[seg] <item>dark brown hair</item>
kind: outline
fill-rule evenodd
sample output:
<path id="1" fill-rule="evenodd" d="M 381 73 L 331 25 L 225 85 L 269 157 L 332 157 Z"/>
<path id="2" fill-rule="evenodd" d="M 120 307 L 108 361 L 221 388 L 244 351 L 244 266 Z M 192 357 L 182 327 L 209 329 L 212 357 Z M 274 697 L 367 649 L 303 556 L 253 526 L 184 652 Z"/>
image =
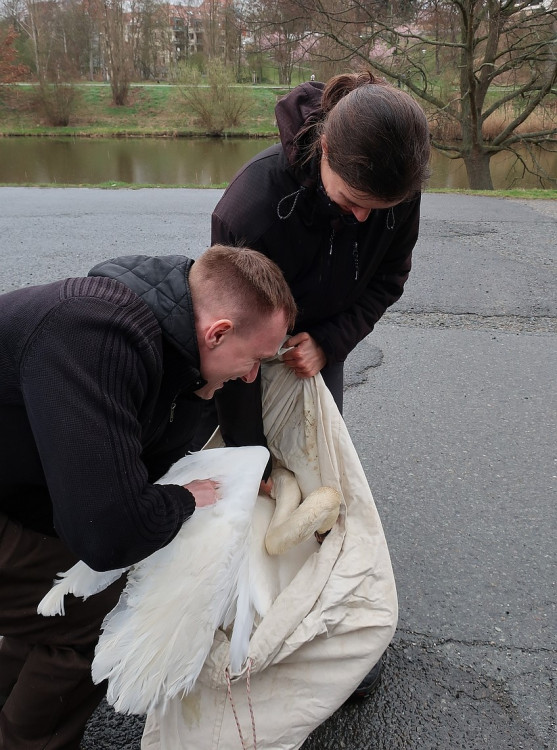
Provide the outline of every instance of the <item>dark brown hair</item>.
<path id="1" fill-rule="evenodd" d="M 276 264 L 260 252 L 247 248 L 238 248 L 221 245 L 214 245 L 204 252 L 194 263 L 190 272 L 190 280 L 193 284 L 194 304 L 200 304 L 207 308 L 210 307 L 226 316 L 233 314 L 238 329 L 252 327 L 254 322 L 261 323 L 261 317 L 283 310 L 288 330 L 293 328 L 297 311 L 296 304 L 282 272 Z"/>
<path id="2" fill-rule="evenodd" d="M 326 140 L 328 163 L 332 170 L 354 190 L 387 201 L 396 201 L 411 197 L 420 191 L 429 176 L 430 138 L 428 124 L 423 110 L 410 95 L 375 77 L 369 72 L 339 75 L 327 82 L 322 99 L 322 118 L 311 126 L 313 130 L 310 149 L 313 155 L 321 153 L 321 136 Z"/>

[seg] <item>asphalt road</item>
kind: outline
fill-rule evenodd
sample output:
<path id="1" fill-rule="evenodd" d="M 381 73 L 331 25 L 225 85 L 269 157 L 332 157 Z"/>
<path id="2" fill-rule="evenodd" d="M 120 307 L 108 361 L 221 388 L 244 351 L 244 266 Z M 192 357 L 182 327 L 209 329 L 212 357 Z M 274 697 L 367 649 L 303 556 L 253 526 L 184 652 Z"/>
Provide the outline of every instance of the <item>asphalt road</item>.
<path id="1" fill-rule="evenodd" d="M 460 750 L 557 749 L 556 708 L 556 537 L 557 294 L 556 290 L 557 202 L 526 202 L 480 197 L 425 194 L 422 229 L 406 293 L 348 360 L 345 418 L 364 467 L 384 525 L 398 585 L 400 612 L 398 632 L 387 652 L 383 683 L 374 698 L 345 705 L 307 740 L 303 750 Z M 209 242 L 209 215 L 221 192 L 206 190 L 107 191 L 84 189 L 0 188 L 0 291 L 82 273 L 103 258 L 126 254 L 199 254 Z M 103 703 L 89 724 L 83 750 L 139 750 L 142 720 L 116 715 Z"/>

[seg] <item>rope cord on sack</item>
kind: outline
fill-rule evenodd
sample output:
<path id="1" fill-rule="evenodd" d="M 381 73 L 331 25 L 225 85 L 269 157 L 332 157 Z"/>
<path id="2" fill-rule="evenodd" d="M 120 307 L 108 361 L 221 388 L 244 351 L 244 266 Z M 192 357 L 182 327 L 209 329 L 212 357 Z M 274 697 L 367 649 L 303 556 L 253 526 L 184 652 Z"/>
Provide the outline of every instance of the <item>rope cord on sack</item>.
<path id="1" fill-rule="evenodd" d="M 257 750 L 257 744 L 255 722 L 251 698 L 250 683 L 250 677 L 252 662 L 249 658 L 246 676 L 246 688 L 248 700 L 248 704 L 251 720 L 251 724 L 253 739 L 253 750 Z M 227 683 L 227 690 L 236 724 L 241 742 L 243 750 L 247 750 L 247 746 L 245 742 L 232 695 L 230 674 L 227 666 L 225 672 Z"/>

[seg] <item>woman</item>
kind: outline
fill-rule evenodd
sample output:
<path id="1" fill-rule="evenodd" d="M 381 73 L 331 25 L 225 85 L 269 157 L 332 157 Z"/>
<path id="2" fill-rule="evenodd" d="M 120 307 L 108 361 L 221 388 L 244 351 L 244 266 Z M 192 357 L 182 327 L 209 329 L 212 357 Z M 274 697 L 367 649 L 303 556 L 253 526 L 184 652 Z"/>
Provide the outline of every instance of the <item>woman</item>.
<path id="1" fill-rule="evenodd" d="M 215 208 L 212 218 L 212 242 L 254 247 L 273 259 L 283 271 L 299 308 L 295 330 L 284 346 L 292 348 L 282 357 L 299 377 L 311 377 L 320 371 L 342 413 L 343 363 L 350 351 L 370 333 L 387 308 L 400 298 L 411 267 L 411 255 L 418 236 L 421 189 L 429 173 L 430 140 L 426 117 L 417 103 L 407 94 L 375 78 L 371 73 L 337 75 L 326 85 L 309 81 L 295 88 L 275 106 L 281 143 L 264 150 L 239 171 Z M 247 413 L 255 414 L 259 400 L 257 388 L 231 382 L 217 397 L 221 428 L 229 444 L 265 443 L 260 418 L 245 419 Z M 238 411 L 245 416 L 239 422 L 231 417 Z"/>

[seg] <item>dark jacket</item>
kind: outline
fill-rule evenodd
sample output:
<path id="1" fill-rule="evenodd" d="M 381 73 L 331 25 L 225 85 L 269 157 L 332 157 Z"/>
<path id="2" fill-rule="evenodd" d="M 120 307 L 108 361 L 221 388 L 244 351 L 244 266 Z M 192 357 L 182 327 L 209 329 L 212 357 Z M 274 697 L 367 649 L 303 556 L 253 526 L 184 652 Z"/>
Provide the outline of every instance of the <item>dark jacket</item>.
<path id="1" fill-rule="evenodd" d="M 187 277 L 193 261 L 184 257 L 153 258 L 134 256 L 98 265 L 88 278 L 68 279 L 37 287 L 25 288 L 0 296 L 0 510 L 29 528 L 60 537 L 76 555 L 96 570 L 118 569 L 139 561 L 170 542 L 195 508 L 193 496 L 182 487 L 152 484 L 184 453 L 200 414 L 202 401 L 193 394 L 203 383 Z"/>
<path id="2" fill-rule="evenodd" d="M 387 308 L 400 298 L 411 267 L 411 253 L 418 237 L 420 197 L 385 210 L 373 210 L 365 222 L 341 215 L 320 188 L 319 167 L 317 159 L 300 168 L 296 136 L 306 123 L 322 118 L 321 103 L 323 83 L 306 83 L 297 87 L 277 104 L 276 113 L 281 143 L 266 149 L 246 164 L 234 177 L 212 214 L 212 242 L 251 247 L 262 252 L 276 262 L 285 274 L 299 309 L 294 333 L 306 331 L 321 345 L 329 364 L 342 362 L 357 344 L 370 333 Z M 261 419 L 261 399 L 257 386 L 231 380 L 216 396 L 222 434 L 228 445 L 265 444 Z"/>
<path id="3" fill-rule="evenodd" d="M 243 245 L 259 250 L 275 261 L 284 272 L 299 308 L 295 332 L 308 331 L 323 349 L 329 364 L 343 361 L 352 349 L 369 333 L 388 307 L 400 298 L 411 267 L 411 253 L 418 236 L 420 197 L 389 209 L 372 211 L 369 218 L 363 223 L 339 214 L 330 204 L 319 188 L 318 165 L 314 163 L 301 168 L 295 165 L 298 155 L 294 141 L 296 135 L 308 118 L 319 118 L 323 84 L 305 83 L 295 89 L 278 103 L 276 111 L 281 143 L 265 150 L 246 164 L 235 177 L 214 210 L 212 218 L 212 243 Z"/>

